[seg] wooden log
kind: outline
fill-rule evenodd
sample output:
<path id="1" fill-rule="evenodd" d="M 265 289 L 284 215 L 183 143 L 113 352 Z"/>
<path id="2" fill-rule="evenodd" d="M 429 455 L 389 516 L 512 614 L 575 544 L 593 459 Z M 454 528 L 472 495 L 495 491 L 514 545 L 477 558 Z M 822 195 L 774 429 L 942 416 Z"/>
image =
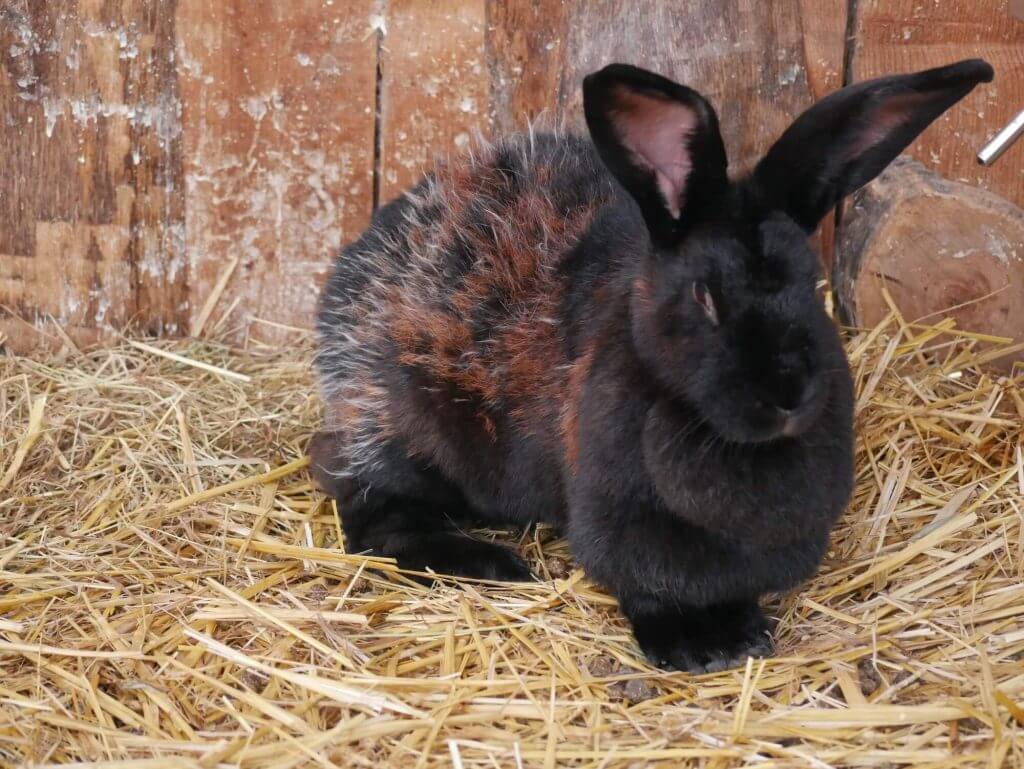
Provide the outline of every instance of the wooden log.
<path id="1" fill-rule="evenodd" d="M 947 315 L 955 318 L 959 329 L 1024 340 L 1024 210 L 991 192 L 941 177 L 910 158 L 902 157 L 859 194 L 847 209 L 833 277 L 834 288 L 843 320 L 853 326 L 872 327 L 890 312 L 881 290 L 886 288 L 906 321 L 936 323 Z"/>

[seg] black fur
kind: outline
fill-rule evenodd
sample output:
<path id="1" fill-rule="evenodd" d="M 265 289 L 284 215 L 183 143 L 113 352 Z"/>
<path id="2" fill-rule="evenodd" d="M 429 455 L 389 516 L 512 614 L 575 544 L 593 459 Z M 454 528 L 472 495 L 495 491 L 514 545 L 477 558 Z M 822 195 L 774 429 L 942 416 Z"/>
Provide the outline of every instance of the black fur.
<path id="1" fill-rule="evenodd" d="M 403 567 L 494 579 L 528 578 L 523 560 L 503 546 L 470 538 L 459 527 L 473 521 L 525 524 L 542 519 L 563 528 L 580 563 L 617 597 L 644 651 L 658 665 L 697 671 L 716 670 L 771 651 L 769 627 L 756 602 L 765 593 L 791 589 L 814 574 L 827 547 L 829 530 L 849 499 L 853 478 L 852 385 L 841 342 L 817 295 L 818 261 L 804 235 L 835 202 L 872 178 L 939 114 L 992 73 L 987 64 L 967 61 L 947 68 L 859 84 L 829 97 L 796 121 L 750 177 L 729 182 L 715 112 L 696 92 L 635 68 L 616 64 L 587 79 L 584 96 L 592 143 L 578 137 L 534 136 L 508 140 L 440 171 L 378 212 L 369 230 L 341 256 L 323 296 L 318 327 L 327 424 L 310 448 L 318 481 L 338 500 L 349 551 L 394 556 Z M 685 127 L 645 124 L 663 115 Z"/>

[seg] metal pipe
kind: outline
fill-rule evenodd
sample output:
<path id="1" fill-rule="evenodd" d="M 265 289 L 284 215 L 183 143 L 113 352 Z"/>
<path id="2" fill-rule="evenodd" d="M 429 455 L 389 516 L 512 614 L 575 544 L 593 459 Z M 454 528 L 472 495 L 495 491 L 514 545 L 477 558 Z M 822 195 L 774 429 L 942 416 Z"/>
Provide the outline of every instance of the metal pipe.
<path id="1" fill-rule="evenodd" d="M 985 166 L 991 166 L 1024 132 L 1024 110 L 1022 110 L 1008 125 L 986 144 L 977 157 L 978 162 Z M 1010 14 L 1020 21 L 1024 21 L 1024 0 L 1009 0 L 1008 7 Z"/>
<path id="2" fill-rule="evenodd" d="M 1024 132 L 1024 109 L 983 148 L 977 157 L 979 163 L 985 166 L 991 166 L 1007 148 L 1013 144 Z"/>

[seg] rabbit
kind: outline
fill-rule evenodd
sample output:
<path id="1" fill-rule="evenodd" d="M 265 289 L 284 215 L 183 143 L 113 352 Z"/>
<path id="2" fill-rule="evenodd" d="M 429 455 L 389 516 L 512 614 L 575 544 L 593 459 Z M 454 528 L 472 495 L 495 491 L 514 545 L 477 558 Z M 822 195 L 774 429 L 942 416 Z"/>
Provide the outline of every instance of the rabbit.
<path id="1" fill-rule="evenodd" d="M 563 532 L 586 574 L 616 597 L 641 649 L 654 665 L 698 673 L 720 670 L 773 652 L 770 625 L 758 602 L 763 595 L 792 589 L 814 575 L 827 549 L 830 530 L 850 499 L 854 476 L 853 387 L 840 335 L 823 306 L 819 260 L 807 238 L 839 201 L 875 177 L 935 119 L 994 73 L 986 61 L 970 60 L 935 69 L 858 83 L 831 94 L 799 116 L 749 173 L 731 180 L 715 110 L 697 91 L 632 65 L 612 64 L 583 79 L 583 104 L 589 135 L 531 133 L 496 141 L 447 162 L 377 211 L 368 229 L 341 253 L 323 291 L 317 319 L 317 364 L 325 407 L 324 426 L 310 444 L 316 482 L 337 500 L 348 551 L 394 558 L 405 569 L 493 580 L 528 580 L 530 569 L 512 549 L 465 534 L 464 525 L 549 523 Z"/>

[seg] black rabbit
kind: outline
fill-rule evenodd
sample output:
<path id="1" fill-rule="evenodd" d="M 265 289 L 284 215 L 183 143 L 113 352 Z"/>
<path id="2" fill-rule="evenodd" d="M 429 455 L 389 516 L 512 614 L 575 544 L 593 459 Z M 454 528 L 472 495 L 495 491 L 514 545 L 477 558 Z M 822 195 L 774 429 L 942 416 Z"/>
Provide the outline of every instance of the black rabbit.
<path id="1" fill-rule="evenodd" d="M 514 136 L 450 161 L 379 211 L 365 234 L 344 250 L 324 291 L 318 322 L 320 374 L 327 418 L 311 449 L 318 482 L 338 500 L 349 551 L 393 557 L 410 569 L 503 580 L 528 579 L 526 564 L 508 548 L 469 537 L 458 525 L 465 521 L 557 524 L 588 573 L 615 594 L 648 657 L 660 665 L 695 671 L 715 670 L 772 650 L 767 623 L 757 603 L 761 594 L 792 588 L 814 574 L 826 548 L 830 528 L 849 500 L 853 478 L 852 387 L 843 347 L 818 292 L 819 262 L 806 237 L 839 200 L 872 179 L 938 116 L 994 73 L 987 62 L 972 60 L 937 69 L 861 83 L 835 92 L 799 117 L 748 176 L 730 181 L 715 110 L 692 89 L 632 66 L 613 64 L 583 80 L 584 104 L 590 138 L 547 135 Z"/>

